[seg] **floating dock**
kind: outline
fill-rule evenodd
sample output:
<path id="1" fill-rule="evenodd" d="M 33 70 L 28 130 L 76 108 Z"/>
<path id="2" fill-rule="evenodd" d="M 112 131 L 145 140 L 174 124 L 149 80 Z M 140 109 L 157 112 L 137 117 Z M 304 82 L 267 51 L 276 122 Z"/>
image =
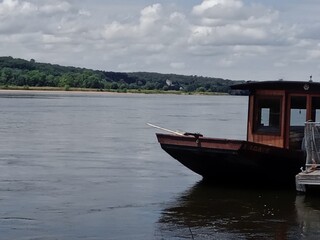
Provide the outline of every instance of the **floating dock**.
<path id="1" fill-rule="evenodd" d="M 320 188 L 320 170 L 316 169 L 318 170 L 309 171 L 305 171 L 300 173 L 296 175 L 296 189 L 298 192 L 302 192 L 305 193 L 307 188 L 310 187 L 316 187 Z"/>
<path id="2" fill-rule="evenodd" d="M 304 150 L 306 154 L 306 159 L 305 170 L 298 174 L 297 174 L 295 178 L 296 182 L 296 190 L 300 192 L 306 192 L 307 189 L 311 189 L 318 188 L 319 191 L 320 185 L 320 122 L 309 122 L 311 121 L 305 123 L 304 136 L 302 143 L 302 150 Z"/>

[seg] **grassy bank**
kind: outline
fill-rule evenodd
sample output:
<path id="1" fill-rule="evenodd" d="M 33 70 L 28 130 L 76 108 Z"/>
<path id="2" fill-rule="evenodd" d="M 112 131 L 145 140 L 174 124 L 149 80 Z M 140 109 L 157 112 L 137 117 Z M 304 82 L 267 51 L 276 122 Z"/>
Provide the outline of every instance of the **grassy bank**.
<path id="1" fill-rule="evenodd" d="M 37 91 L 64 91 L 91 92 L 104 92 L 109 93 L 107 92 L 114 93 L 127 93 L 148 94 L 166 94 L 187 95 L 228 95 L 227 93 L 215 92 L 200 92 L 196 91 L 192 92 L 179 91 L 169 90 L 166 91 L 162 90 L 149 90 L 143 89 L 145 90 L 135 89 L 116 89 L 118 90 L 110 89 L 104 89 L 82 88 L 72 88 L 67 86 L 65 87 L 41 87 L 19 86 L 0 86 L 1 91 L 2 90 L 19 90 L 24 91 L 22 90 Z"/>

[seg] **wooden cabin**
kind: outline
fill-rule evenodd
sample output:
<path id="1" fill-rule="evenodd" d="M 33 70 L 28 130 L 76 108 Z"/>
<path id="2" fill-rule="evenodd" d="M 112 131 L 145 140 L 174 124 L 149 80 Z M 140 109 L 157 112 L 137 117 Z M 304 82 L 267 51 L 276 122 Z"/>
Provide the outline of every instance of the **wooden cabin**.
<path id="1" fill-rule="evenodd" d="M 249 99 L 247 137 L 247 141 L 269 145 L 289 149 L 301 149 L 304 132 L 304 126 L 306 121 L 311 121 L 320 122 L 320 83 L 310 82 L 280 81 L 269 81 L 267 82 L 251 82 L 244 84 L 236 85 L 234 89 L 247 90 L 250 92 Z"/>

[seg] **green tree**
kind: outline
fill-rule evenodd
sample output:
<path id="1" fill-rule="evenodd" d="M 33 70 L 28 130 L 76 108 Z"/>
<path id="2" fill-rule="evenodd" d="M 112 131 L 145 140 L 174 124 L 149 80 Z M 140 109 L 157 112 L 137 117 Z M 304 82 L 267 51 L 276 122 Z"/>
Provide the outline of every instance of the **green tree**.
<path id="1" fill-rule="evenodd" d="M 119 88 L 118 84 L 115 82 L 114 81 L 111 85 L 111 89 L 115 90 Z"/>
<path id="2" fill-rule="evenodd" d="M 13 72 L 11 68 L 6 67 L 1 70 L 1 74 L 0 81 L 1 85 L 5 85 L 10 84 L 10 82 L 13 78 Z"/>

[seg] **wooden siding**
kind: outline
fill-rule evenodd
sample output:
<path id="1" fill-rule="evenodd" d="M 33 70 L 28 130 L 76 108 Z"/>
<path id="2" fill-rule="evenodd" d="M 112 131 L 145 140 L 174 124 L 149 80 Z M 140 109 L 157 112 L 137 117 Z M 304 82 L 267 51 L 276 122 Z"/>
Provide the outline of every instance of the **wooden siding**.
<path id="1" fill-rule="evenodd" d="M 247 136 L 247 140 L 256 143 L 264 144 L 272 146 L 284 148 L 285 146 L 285 131 L 286 131 L 284 110 L 286 102 L 285 94 L 285 90 L 259 90 L 249 97 L 249 108 L 248 121 Z M 258 97 L 263 97 L 266 96 L 270 96 L 281 97 L 282 103 L 280 111 L 281 115 L 280 126 L 280 133 L 275 134 L 269 133 L 258 133 L 254 131 L 254 127 L 255 115 L 254 117 L 255 109 L 255 99 Z"/>
<path id="2" fill-rule="evenodd" d="M 320 93 L 310 92 L 278 90 L 256 90 L 249 98 L 248 118 L 247 133 L 247 140 L 253 142 L 278 147 L 290 149 L 290 124 L 291 96 L 305 96 L 307 101 L 306 104 L 306 121 L 312 119 L 312 97 L 320 97 Z M 281 114 L 280 134 L 264 133 L 254 131 L 255 117 L 255 102 L 257 98 L 262 97 L 278 97 L 282 97 Z"/>

